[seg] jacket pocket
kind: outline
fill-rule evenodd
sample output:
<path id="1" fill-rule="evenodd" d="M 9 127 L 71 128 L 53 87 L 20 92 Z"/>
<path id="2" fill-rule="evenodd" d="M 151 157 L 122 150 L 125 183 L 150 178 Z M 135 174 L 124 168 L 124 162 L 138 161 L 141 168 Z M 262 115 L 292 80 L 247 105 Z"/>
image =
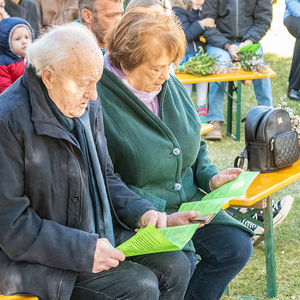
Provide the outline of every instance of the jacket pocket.
<path id="1" fill-rule="evenodd" d="M 244 4 L 243 11 L 241 11 L 241 15 L 249 16 L 253 14 L 255 9 L 256 3 L 258 1 L 254 0 L 247 0 L 249 1 L 244 1 Z M 241 3 L 240 0 L 239 3 Z M 266 1 L 268 0 L 264 0 Z"/>

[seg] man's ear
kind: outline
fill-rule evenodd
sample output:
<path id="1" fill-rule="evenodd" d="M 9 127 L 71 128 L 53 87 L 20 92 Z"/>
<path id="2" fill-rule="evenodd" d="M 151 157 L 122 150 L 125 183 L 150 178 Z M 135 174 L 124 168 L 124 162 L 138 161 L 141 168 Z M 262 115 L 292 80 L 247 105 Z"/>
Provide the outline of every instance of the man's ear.
<path id="1" fill-rule="evenodd" d="M 93 14 L 90 10 L 86 9 L 83 9 L 82 12 L 82 16 L 84 20 L 86 25 L 89 27 L 89 25 L 92 25 L 94 20 Z"/>
<path id="2" fill-rule="evenodd" d="M 54 72 L 53 70 L 49 68 L 45 68 L 44 70 L 43 68 L 42 75 L 42 80 L 47 89 L 47 90 L 51 90 L 53 86 Z"/>

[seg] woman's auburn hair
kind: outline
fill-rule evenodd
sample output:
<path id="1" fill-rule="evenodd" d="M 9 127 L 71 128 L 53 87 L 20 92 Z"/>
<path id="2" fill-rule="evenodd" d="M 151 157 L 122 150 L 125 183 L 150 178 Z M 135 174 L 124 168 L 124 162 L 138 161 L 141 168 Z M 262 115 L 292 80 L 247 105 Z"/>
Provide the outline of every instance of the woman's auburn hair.
<path id="1" fill-rule="evenodd" d="M 112 65 L 120 69 L 124 69 L 128 71 L 132 71 L 144 62 L 148 60 L 152 57 L 158 57 L 166 52 L 171 62 L 179 62 L 183 57 L 185 53 L 186 42 L 185 35 L 182 29 L 179 21 L 173 13 L 170 17 L 165 13 L 161 13 L 156 11 L 152 11 L 146 8 L 142 8 L 138 7 L 131 10 L 123 16 L 121 20 L 111 29 L 106 33 L 105 40 L 106 48 L 109 52 L 109 60 Z"/>

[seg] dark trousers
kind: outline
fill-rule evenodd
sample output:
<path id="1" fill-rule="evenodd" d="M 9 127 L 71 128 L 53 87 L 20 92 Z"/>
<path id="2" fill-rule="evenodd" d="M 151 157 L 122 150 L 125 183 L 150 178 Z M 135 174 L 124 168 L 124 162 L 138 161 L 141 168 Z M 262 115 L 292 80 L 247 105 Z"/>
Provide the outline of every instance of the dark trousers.
<path id="1" fill-rule="evenodd" d="M 85 299 L 92 300 L 111 300 L 115 299 L 122 300 L 155 300 L 159 299 L 174 300 L 179 300 L 183 299 L 187 288 L 190 277 L 190 262 L 187 256 L 181 251 L 174 251 L 170 252 L 160 253 L 130 257 L 125 261 L 120 263 L 118 267 L 95 274 L 89 273 L 83 273 L 79 274 L 72 293 L 71 300 L 81 300 Z"/>
<path id="2" fill-rule="evenodd" d="M 289 89 L 291 89 L 300 90 L 300 17 L 289 16 L 284 20 L 284 24 L 287 28 L 291 35 L 295 37 L 296 39 L 292 61 L 292 63 L 289 78 Z"/>
<path id="3" fill-rule="evenodd" d="M 201 257 L 200 263 L 198 263 L 190 281 L 186 295 L 184 299 L 187 300 L 215 300 L 220 299 L 227 285 L 242 269 L 251 257 L 253 249 L 251 238 L 248 233 L 238 228 L 231 226 L 213 224 L 209 224 L 197 230 L 192 239 L 197 252 Z"/>

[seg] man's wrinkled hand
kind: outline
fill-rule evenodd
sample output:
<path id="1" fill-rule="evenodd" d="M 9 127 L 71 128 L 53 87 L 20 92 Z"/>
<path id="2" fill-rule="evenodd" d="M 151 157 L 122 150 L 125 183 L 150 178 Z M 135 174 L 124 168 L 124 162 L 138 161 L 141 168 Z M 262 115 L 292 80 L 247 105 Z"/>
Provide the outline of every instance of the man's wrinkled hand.
<path id="1" fill-rule="evenodd" d="M 139 228 L 143 228 L 149 225 L 150 224 L 154 225 L 157 228 L 162 228 L 166 227 L 166 223 L 167 217 L 165 213 L 162 213 L 154 210 L 150 210 L 143 214 L 138 223 Z"/>
<path id="2" fill-rule="evenodd" d="M 238 168 L 229 168 L 213 176 L 210 181 L 210 186 L 212 191 L 223 185 L 228 182 L 233 181 L 240 173 L 244 172 L 242 169 Z"/>
<path id="3" fill-rule="evenodd" d="M 105 270 L 108 270 L 113 267 L 117 267 L 119 265 L 119 261 L 123 261 L 125 260 L 125 256 L 122 252 L 117 249 L 114 248 L 106 238 L 101 238 L 96 241 L 98 242 L 97 243 L 94 258 L 93 268 L 92 269 L 92 273 L 98 273 Z"/>
<path id="4" fill-rule="evenodd" d="M 238 54 L 236 52 L 240 50 L 239 46 L 238 46 L 234 44 L 229 44 L 231 45 L 227 45 L 226 50 L 228 51 L 231 56 L 233 60 L 238 60 L 240 59 Z"/>

